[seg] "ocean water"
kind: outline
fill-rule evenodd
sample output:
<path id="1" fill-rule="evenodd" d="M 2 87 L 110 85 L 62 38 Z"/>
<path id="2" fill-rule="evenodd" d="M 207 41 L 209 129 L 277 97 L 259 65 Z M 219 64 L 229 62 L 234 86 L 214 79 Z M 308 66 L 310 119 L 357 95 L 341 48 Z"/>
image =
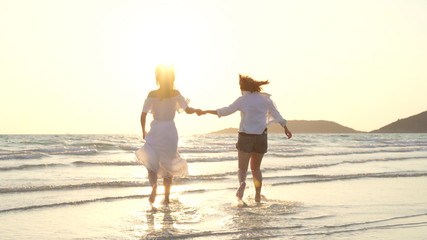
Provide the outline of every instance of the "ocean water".
<path id="1" fill-rule="evenodd" d="M 134 153 L 142 144 L 141 136 L 132 135 L 0 135 L 0 239 L 347 239 L 427 239 L 427 134 L 296 134 L 289 140 L 283 135 L 270 134 L 269 139 L 269 151 L 265 156 L 262 164 L 263 178 L 263 200 L 260 205 L 253 201 L 254 190 L 249 170 L 245 199 L 247 207 L 237 205 L 234 196 L 237 186 L 237 154 L 235 149 L 236 135 L 195 135 L 180 138 L 179 152 L 188 161 L 190 176 L 175 180 L 172 189 L 172 201 L 168 206 L 162 203 L 162 185 L 154 208 L 150 207 L 147 200 L 150 191 L 145 168 L 136 162 Z"/>

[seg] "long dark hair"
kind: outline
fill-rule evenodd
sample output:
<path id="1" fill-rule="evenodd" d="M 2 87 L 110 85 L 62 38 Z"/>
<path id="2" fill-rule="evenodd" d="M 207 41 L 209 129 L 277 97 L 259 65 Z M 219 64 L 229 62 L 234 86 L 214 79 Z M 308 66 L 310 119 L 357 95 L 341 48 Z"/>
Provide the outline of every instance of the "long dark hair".
<path id="1" fill-rule="evenodd" d="M 262 90 L 261 86 L 264 85 L 271 83 L 268 80 L 264 81 L 257 81 L 250 77 L 246 75 L 243 75 L 239 74 L 239 79 L 240 89 L 243 91 L 255 92 L 259 92 Z"/>
<path id="2" fill-rule="evenodd" d="M 161 64 L 159 64 L 156 68 L 155 70 L 156 82 L 159 87 L 159 89 L 163 98 L 172 96 L 173 91 L 175 88 L 174 81 L 175 83 L 175 73 L 173 68 L 174 67 Z"/>

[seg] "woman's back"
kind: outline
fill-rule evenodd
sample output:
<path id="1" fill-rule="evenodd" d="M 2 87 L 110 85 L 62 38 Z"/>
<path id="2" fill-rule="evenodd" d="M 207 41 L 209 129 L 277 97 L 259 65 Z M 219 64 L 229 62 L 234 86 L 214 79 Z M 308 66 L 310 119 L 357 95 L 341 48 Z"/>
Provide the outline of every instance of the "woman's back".
<path id="1" fill-rule="evenodd" d="M 270 123 L 274 121 L 286 126 L 286 120 L 282 118 L 282 117 L 271 100 L 269 94 L 265 93 L 261 93 L 257 92 L 251 93 L 247 91 L 243 91 L 243 96 L 240 97 L 234 102 L 229 106 L 217 110 L 218 117 L 230 115 L 236 111 L 241 111 L 241 120 L 239 130 L 239 132 L 243 132 L 249 134 L 261 134 Z"/>
<path id="2" fill-rule="evenodd" d="M 270 108 L 271 110 L 270 104 L 272 104 L 270 99 L 264 96 L 259 93 L 248 93 L 242 96 L 241 117 L 242 117 L 241 126 L 242 130 L 248 131 L 248 133 L 258 133 L 263 131 L 268 123 L 269 119 L 268 115 Z"/>
<path id="3" fill-rule="evenodd" d="M 159 90 L 150 92 L 144 104 L 143 112 L 152 112 L 154 120 L 159 121 L 173 121 L 176 111 L 182 112 L 188 105 L 188 101 L 176 90 L 173 91 L 172 96 L 164 98 Z"/>

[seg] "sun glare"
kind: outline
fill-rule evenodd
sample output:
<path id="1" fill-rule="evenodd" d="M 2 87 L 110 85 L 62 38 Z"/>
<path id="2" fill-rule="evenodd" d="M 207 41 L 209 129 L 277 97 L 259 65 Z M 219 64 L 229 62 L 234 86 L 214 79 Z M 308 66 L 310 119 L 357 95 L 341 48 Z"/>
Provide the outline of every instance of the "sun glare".
<path id="1" fill-rule="evenodd" d="M 160 64 L 170 65 L 174 67 L 177 77 L 176 84 L 177 88 L 180 88 L 192 90 L 193 84 L 193 80 L 200 70 L 204 61 L 203 54 L 206 50 L 203 41 L 203 35 L 196 29 L 200 29 L 196 23 L 192 22 L 188 19 L 183 18 L 181 14 L 179 17 L 172 13 L 161 16 L 156 16 L 152 18 L 149 25 L 148 23 L 142 31 L 149 34 L 143 34 L 150 37 L 144 41 L 146 45 L 145 59 L 151 63 L 147 65 L 153 66 L 153 71 L 155 65 Z"/>
<path id="2" fill-rule="evenodd" d="M 107 61 L 109 65 L 109 69 L 117 78 L 128 79 L 128 85 L 133 87 L 128 90 L 140 95 L 140 88 L 147 92 L 156 87 L 154 79 L 154 70 L 158 64 L 172 65 L 175 69 L 176 77 L 175 85 L 179 91 L 190 98 L 197 98 L 208 87 L 201 79 L 207 81 L 206 76 L 223 56 L 218 53 L 224 49 L 223 37 L 220 33 L 224 28 L 209 27 L 218 25 L 218 20 L 214 18 L 214 12 L 208 7 L 202 11 L 196 12 L 182 4 L 175 3 L 163 4 L 154 4 L 149 8 L 136 8 L 129 5 L 117 10 L 107 24 L 106 34 L 103 38 L 107 43 L 106 49 L 112 52 L 111 56 Z M 197 22 L 193 19 L 202 19 Z"/>

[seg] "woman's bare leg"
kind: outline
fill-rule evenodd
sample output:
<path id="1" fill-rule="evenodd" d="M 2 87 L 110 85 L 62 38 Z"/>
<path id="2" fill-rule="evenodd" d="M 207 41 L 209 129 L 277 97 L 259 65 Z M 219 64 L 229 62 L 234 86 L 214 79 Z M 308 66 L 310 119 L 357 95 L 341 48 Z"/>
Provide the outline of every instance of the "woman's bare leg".
<path id="1" fill-rule="evenodd" d="M 152 171 L 148 171 L 148 176 L 150 184 L 152 187 L 152 191 L 150 195 L 149 200 L 150 203 L 154 203 L 157 193 L 157 173 Z"/>
<path id="2" fill-rule="evenodd" d="M 170 196 L 170 192 L 172 184 L 172 177 L 168 177 L 170 178 L 164 178 L 163 180 L 165 192 L 165 202 L 167 205 L 170 201 L 169 196 Z"/>
<path id="3" fill-rule="evenodd" d="M 255 197 L 255 201 L 260 203 L 261 197 L 260 192 L 261 194 L 262 180 L 262 174 L 260 168 L 260 167 L 264 153 L 257 153 L 253 152 L 251 155 L 251 169 L 253 177 L 254 186 L 256 191 Z"/>
<path id="4" fill-rule="evenodd" d="M 249 162 L 251 154 L 242 151 L 238 151 L 238 173 L 239 187 L 236 193 L 236 197 L 240 200 L 242 200 L 243 197 L 246 184 L 246 179 L 248 167 Z"/>

